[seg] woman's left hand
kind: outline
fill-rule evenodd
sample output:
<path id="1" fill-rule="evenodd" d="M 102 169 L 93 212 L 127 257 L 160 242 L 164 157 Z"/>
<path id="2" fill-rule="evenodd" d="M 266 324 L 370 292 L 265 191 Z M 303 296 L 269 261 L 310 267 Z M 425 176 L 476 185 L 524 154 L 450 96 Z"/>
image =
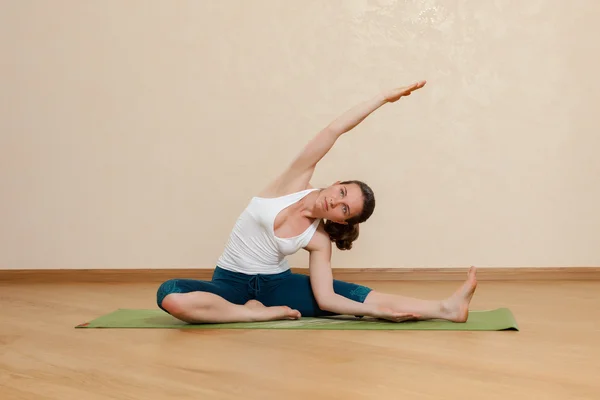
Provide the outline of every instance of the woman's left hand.
<path id="1" fill-rule="evenodd" d="M 383 319 L 394 322 L 414 321 L 419 319 L 421 316 L 417 314 L 413 313 L 406 313 L 398 312 L 387 307 L 381 306 L 376 306 L 370 316 L 381 319 Z"/>
<path id="2" fill-rule="evenodd" d="M 383 92 L 384 97 L 387 102 L 394 102 L 405 96 L 409 96 L 412 92 L 421 88 L 426 84 L 425 80 L 414 83 L 409 86 L 402 87 L 389 90 Z"/>

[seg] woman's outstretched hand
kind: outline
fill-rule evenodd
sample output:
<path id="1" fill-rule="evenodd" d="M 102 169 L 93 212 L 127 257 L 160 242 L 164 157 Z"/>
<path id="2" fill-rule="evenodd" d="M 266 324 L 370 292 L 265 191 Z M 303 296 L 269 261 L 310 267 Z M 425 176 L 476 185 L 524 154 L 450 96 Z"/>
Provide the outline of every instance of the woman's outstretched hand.
<path id="1" fill-rule="evenodd" d="M 426 84 L 425 80 L 414 83 L 409 86 L 391 89 L 383 92 L 384 97 L 387 102 L 394 102 L 405 96 L 409 96 L 412 92 L 421 88 Z"/>
<path id="2" fill-rule="evenodd" d="M 371 316 L 377 318 L 388 320 L 393 322 L 397 322 L 412 321 L 417 320 L 421 317 L 419 315 L 412 313 L 405 313 L 397 312 L 391 309 L 384 307 L 376 307 Z"/>

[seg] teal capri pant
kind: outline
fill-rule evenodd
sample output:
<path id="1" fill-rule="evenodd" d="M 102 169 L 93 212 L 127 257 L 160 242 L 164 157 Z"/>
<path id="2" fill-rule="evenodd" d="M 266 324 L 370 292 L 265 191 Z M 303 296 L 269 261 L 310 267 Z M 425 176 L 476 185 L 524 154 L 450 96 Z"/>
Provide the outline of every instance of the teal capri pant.
<path id="1" fill-rule="evenodd" d="M 171 279 L 161 284 L 157 291 L 157 304 L 163 311 L 167 312 L 162 306 L 163 299 L 171 293 L 206 292 L 215 294 L 234 304 L 242 305 L 251 300 L 256 300 L 267 306 L 287 306 L 300 312 L 303 317 L 315 317 L 336 315 L 334 313 L 322 310 L 318 306 L 311 287 L 309 276 L 293 273 L 289 270 L 275 274 L 266 274 L 250 275 L 226 270 L 217 266 L 210 281 L 206 281 L 191 279 Z M 371 289 L 361 285 L 334 280 L 333 287 L 335 293 L 358 302 L 364 302 Z"/>

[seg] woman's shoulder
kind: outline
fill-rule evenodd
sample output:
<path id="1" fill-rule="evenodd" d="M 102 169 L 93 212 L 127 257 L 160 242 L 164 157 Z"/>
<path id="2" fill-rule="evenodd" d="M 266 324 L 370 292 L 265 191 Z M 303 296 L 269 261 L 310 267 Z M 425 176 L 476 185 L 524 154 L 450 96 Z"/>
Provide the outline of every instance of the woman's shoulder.
<path id="1" fill-rule="evenodd" d="M 308 244 L 305 246 L 305 250 L 310 252 L 315 251 L 322 251 L 331 252 L 332 248 L 332 244 L 328 233 L 326 232 L 324 222 L 321 220 L 319 223 L 317 228 Z"/>

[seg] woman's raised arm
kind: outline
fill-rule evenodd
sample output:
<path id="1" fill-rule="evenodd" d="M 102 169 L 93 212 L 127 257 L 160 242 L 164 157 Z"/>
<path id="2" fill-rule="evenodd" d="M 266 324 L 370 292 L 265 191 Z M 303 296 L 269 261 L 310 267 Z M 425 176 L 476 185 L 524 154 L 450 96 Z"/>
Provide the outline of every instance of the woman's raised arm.
<path id="1" fill-rule="evenodd" d="M 330 150 L 340 136 L 354 128 L 376 110 L 388 102 L 394 102 L 405 96 L 409 96 L 413 91 L 422 88 L 427 81 L 421 81 L 408 86 L 386 90 L 371 98 L 354 106 L 339 116 L 318 133 L 301 151 L 294 159 L 287 169 L 267 191 L 274 194 L 281 191 L 283 187 L 292 191 L 303 189 L 308 185 L 317 164 Z"/>
<path id="2" fill-rule="evenodd" d="M 421 88 L 425 85 L 426 81 L 421 81 L 412 85 L 385 91 L 349 109 L 334 120 L 316 135 L 299 154 L 292 163 L 292 167 L 300 171 L 315 167 L 318 162 L 322 159 L 333 146 L 335 142 L 340 136 L 354 128 L 380 107 L 389 102 L 394 102 L 398 100 L 402 97 L 410 95 L 413 91 Z"/>

